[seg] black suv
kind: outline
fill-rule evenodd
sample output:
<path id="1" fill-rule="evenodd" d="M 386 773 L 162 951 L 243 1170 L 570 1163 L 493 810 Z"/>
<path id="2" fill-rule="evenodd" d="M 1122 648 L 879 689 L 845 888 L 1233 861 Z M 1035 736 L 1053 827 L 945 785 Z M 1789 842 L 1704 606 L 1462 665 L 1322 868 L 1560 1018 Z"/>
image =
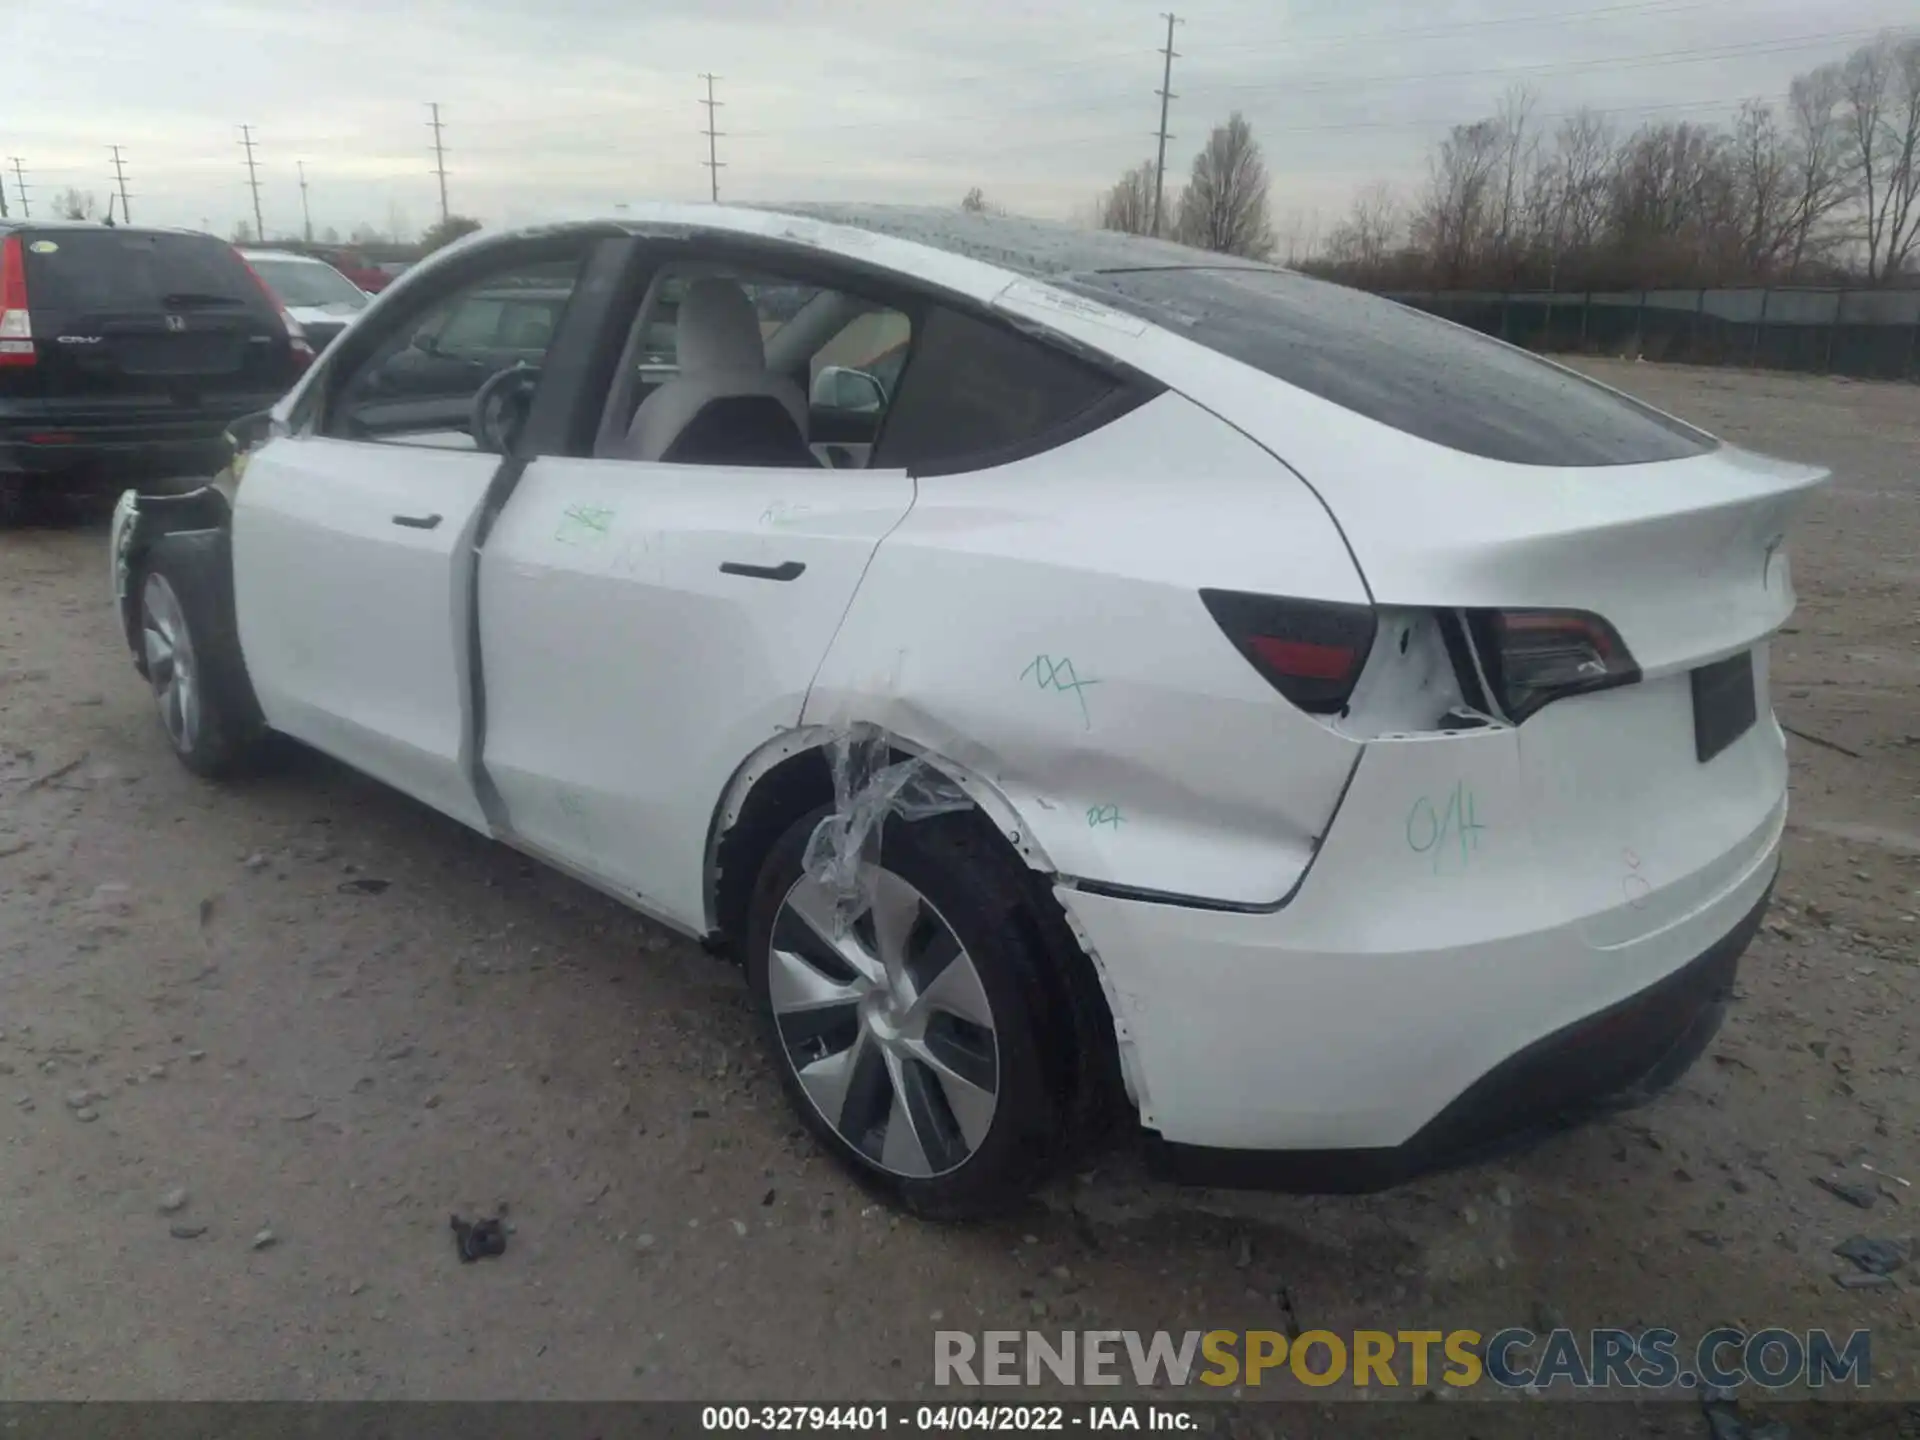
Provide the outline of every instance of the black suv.
<path id="1" fill-rule="evenodd" d="M 233 419 L 272 406 L 314 357 L 304 335 L 232 246 L 206 234 L 72 222 L 0 221 L 0 523 L 13 516 L 35 487 L 99 494 L 215 473 L 228 457 L 222 434 Z"/>

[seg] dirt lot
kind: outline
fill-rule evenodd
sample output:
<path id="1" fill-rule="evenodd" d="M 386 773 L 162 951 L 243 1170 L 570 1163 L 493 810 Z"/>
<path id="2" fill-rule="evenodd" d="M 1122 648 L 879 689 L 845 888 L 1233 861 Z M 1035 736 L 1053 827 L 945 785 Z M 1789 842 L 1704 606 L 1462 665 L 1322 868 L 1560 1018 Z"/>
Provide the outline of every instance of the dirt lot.
<path id="1" fill-rule="evenodd" d="M 1357 1201 L 1204 1194 L 1148 1184 L 1126 1157 L 1062 1184 L 1029 1214 L 993 1227 L 936 1230 L 878 1210 L 799 1137 L 754 1046 L 738 974 L 582 889 L 320 759 L 236 790 L 197 783 L 174 762 L 110 619 L 99 525 L 0 534 L 0 1395 L 16 1398 L 927 1397 L 935 1328 L 1481 1328 L 1531 1324 L 1873 1328 L 1879 1394 L 1920 1398 L 1920 1290 L 1840 1288 L 1837 1241 L 1920 1230 L 1920 1064 L 1909 1019 L 1920 984 L 1920 388 L 1606 364 L 1596 372 L 1739 442 L 1836 469 L 1796 538 L 1801 611 L 1775 650 L 1776 701 L 1793 743 L 1795 806 L 1775 916 L 1753 949 L 1727 1030 L 1677 1092 L 1625 1120 L 1567 1135 L 1520 1159 Z M 458 1265 L 447 1218 L 504 1203 L 516 1230 L 504 1259 Z M 1862 1186 L 1863 1210 L 1814 1185 L 1815 1176 Z"/>

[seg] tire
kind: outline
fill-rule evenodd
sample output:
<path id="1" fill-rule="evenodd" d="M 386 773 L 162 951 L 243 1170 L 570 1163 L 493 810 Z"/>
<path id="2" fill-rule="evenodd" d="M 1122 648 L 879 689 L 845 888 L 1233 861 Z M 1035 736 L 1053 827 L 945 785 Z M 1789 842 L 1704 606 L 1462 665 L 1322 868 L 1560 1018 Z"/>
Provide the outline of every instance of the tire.
<path id="1" fill-rule="evenodd" d="M 833 945 L 830 892 L 802 869 L 808 841 L 831 807 L 822 806 L 789 826 L 760 868 L 747 913 L 748 980 L 774 1066 L 789 1101 L 814 1136 L 872 1192 L 928 1218 L 959 1220 L 1001 1213 L 1020 1205 L 1061 1159 L 1069 1112 L 1056 1063 L 1066 1024 L 1021 879 L 970 812 L 886 825 L 875 881 L 875 904 Z M 881 947 L 882 928 L 905 943 Z M 893 968 L 880 957 L 883 947 L 900 958 Z"/>
<path id="2" fill-rule="evenodd" d="M 227 778 L 252 770 L 265 754 L 270 736 L 245 674 L 223 572 L 225 552 L 201 534 L 158 538 L 134 572 L 137 633 L 147 678 L 159 709 L 163 730 L 176 755 L 189 770 L 208 779 Z"/>

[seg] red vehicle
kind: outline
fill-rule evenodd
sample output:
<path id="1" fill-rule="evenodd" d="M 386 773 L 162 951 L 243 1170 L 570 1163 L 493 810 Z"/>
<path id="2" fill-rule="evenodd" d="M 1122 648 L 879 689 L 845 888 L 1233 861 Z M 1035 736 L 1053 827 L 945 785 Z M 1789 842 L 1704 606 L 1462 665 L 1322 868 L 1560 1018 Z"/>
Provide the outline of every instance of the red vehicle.
<path id="1" fill-rule="evenodd" d="M 379 292 L 392 282 L 395 274 L 369 261 L 364 255 L 352 249 L 315 247 L 311 252 L 334 267 L 361 289 L 371 294 Z"/>

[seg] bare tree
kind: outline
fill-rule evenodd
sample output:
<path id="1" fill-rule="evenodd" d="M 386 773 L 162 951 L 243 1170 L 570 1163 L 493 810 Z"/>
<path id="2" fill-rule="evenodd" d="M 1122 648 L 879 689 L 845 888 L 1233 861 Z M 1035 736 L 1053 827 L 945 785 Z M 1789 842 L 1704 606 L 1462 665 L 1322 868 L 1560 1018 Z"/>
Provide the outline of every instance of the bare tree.
<path id="1" fill-rule="evenodd" d="M 1455 127 L 1430 160 L 1428 188 L 1413 221 L 1414 242 L 1427 251 L 1440 275 L 1449 284 L 1461 282 L 1482 254 L 1488 229 L 1491 192 L 1500 153 L 1501 132 L 1496 122 L 1487 120 Z"/>
<path id="2" fill-rule="evenodd" d="M 1101 228 L 1139 235 L 1148 234 L 1152 231 L 1154 187 L 1154 163 L 1148 159 L 1125 172 L 1113 187 L 1103 193 L 1097 203 L 1098 223 Z"/>
<path id="3" fill-rule="evenodd" d="M 1840 82 L 1844 104 L 1843 157 L 1861 208 L 1860 235 L 1866 247 L 1866 271 L 1869 281 L 1882 281 L 1899 272 L 1914 245 L 1920 220 L 1920 61 L 1920 36 L 1901 40 L 1884 35 L 1855 51 L 1842 66 Z"/>
<path id="4" fill-rule="evenodd" d="M 1329 234 L 1327 248 L 1331 260 L 1368 271 L 1378 270 L 1398 244 L 1403 225 L 1399 202 L 1385 182 L 1378 182 L 1364 189 L 1356 196 L 1348 216 Z"/>
<path id="5" fill-rule="evenodd" d="M 1195 159 L 1187 187 L 1181 195 L 1178 210 L 1178 235 L 1184 242 L 1213 251 L 1263 260 L 1272 253 L 1275 242 L 1270 216 L 1269 177 L 1259 145 L 1242 113 L 1235 111 L 1226 123 L 1214 128 L 1207 143 Z"/>
<path id="6" fill-rule="evenodd" d="M 1757 100 L 1748 100 L 1740 107 L 1728 153 L 1734 200 L 1739 212 L 1739 242 L 1741 266 L 1749 274 L 1766 275 L 1791 244 L 1794 228 L 1793 164 L 1787 136 L 1782 132 L 1769 105 Z"/>
<path id="7" fill-rule="evenodd" d="M 1845 90 L 1840 66 L 1828 65 L 1793 80 L 1788 105 L 1791 204 L 1789 214 L 1789 234 L 1784 256 L 1790 281 L 1826 237 L 1819 232 L 1851 196 L 1851 182 L 1844 154 L 1845 137 L 1841 111 Z"/>
<path id="8" fill-rule="evenodd" d="M 1530 124 L 1536 98 L 1526 86 L 1515 86 L 1507 92 L 1494 119 L 1500 134 L 1500 203 L 1492 243 L 1501 263 L 1511 271 L 1519 253 L 1526 248 L 1525 203 L 1539 160 L 1539 141 Z"/>
<path id="9" fill-rule="evenodd" d="M 97 212 L 98 204 L 95 193 L 70 187 L 55 197 L 54 204 L 55 213 L 61 218 L 72 221 L 83 221 L 93 219 Z"/>
<path id="10" fill-rule="evenodd" d="M 971 213 L 985 213 L 988 208 L 982 188 L 976 185 L 968 190 L 960 203 L 960 207 L 963 211 Z"/>
<path id="11" fill-rule="evenodd" d="M 1556 134 L 1555 158 L 1559 174 L 1559 233 L 1564 249 L 1583 254 L 1601 242 L 1608 218 L 1611 183 L 1617 164 L 1617 146 L 1611 129 L 1599 113 L 1584 108 L 1563 120 Z"/>
<path id="12" fill-rule="evenodd" d="M 1315 257 L 1320 249 L 1321 214 L 1318 210 L 1304 211 L 1296 207 L 1289 210 L 1280 228 L 1278 247 L 1284 257 L 1284 263 L 1289 266 L 1300 264 Z"/>

